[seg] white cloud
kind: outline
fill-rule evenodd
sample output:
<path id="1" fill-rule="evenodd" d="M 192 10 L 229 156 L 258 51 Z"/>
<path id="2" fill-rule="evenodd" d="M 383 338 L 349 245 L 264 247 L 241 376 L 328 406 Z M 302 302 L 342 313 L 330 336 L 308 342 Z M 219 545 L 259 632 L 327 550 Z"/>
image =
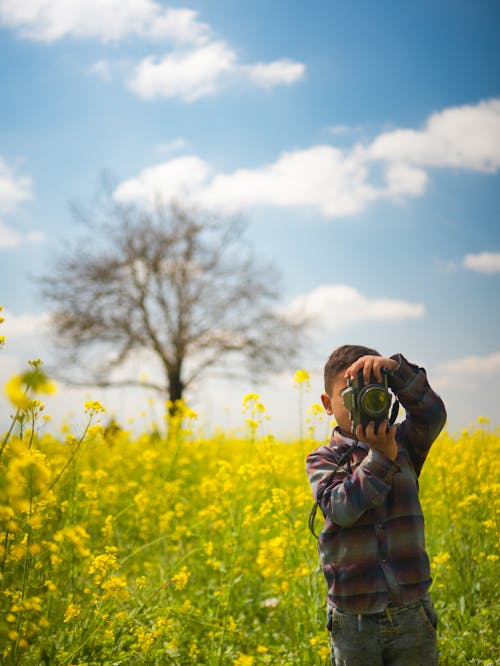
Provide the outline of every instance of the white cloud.
<path id="1" fill-rule="evenodd" d="M 124 201 L 143 200 L 153 202 L 158 195 L 165 201 L 171 200 L 181 195 L 190 196 L 194 199 L 211 174 L 211 168 L 207 163 L 195 156 L 183 156 L 144 170 L 137 177 L 125 181 L 115 190 L 115 195 L 118 200 Z"/>
<path id="2" fill-rule="evenodd" d="M 208 207 L 220 208 L 227 211 L 255 205 L 314 207 L 326 216 L 351 215 L 361 210 L 367 202 L 381 195 L 367 181 L 366 167 L 354 158 L 331 146 L 316 146 L 312 148 L 285 153 L 272 163 L 255 169 L 241 169 L 229 174 L 217 173 L 211 165 L 196 156 L 177 158 L 145 170 L 136 177 L 125 182 L 117 189 L 117 197 L 125 199 L 139 198 L 153 200 L 159 193 L 165 201 L 176 195 L 176 188 L 189 193 L 196 202 Z"/>
<path id="3" fill-rule="evenodd" d="M 179 137 L 170 141 L 161 143 L 156 146 L 156 150 L 161 153 L 167 154 L 176 152 L 181 151 L 187 148 L 189 144 L 184 138 Z"/>
<path id="4" fill-rule="evenodd" d="M 466 254 L 463 261 L 463 265 L 468 269 L 483 273 L 490 274 L 500 273 L 500 252 L 482 252 L 477 254 Z"/>
<path id="5" fill-rule="evenodd" d="M 475 428 L 478 415 L 489 417 L 494 425 L 498 425 L 499 414 L 498 409 L 498 397 L 500 390 L 500 351 L 482 355 L 470 355 L 444 361 L 440 363 L 432 370 L 431 379 L 433 388 L 440 394 L 444 401 L 448 412 L 448 429 Z"/>
<path id="6" fill-rule="evenodd" d="M 483 172 L 495 172 L 500 166 L 500 99 L 489 99 L 474 105 L 467 105 L 445 109 L 439 112 L 432 114 L 422 130 L 406 129 L 397 129 L 379 135 L 367 149 L 370 159 L 429 167 L 450 167 L 463 168 Z"/>
<path id="7" fill-rule="evenodd" d="M 213 42 L 197 49 L 185 52 L 175 52 L 162 58 L 151 56 L 144 58 L 133 70 L 127 85 L 133 92 L 145 99 L 152 99 L 158 97 L 180 97 L 187 101 L 191 101 L 214 93 L 221 81 L 222 77 L 233 70 L 236 58 L 236 54 L 222 42 Z"/>
<path id="8" fill-rule="evenodd" d="M 229 174 L 218 174 L 204 191 L 202 199 L 206 204 L 227 207 L 233 207 L 257 205 L 308 207 L 316 208 L 326 217 L 355 214 L 364 208 L 367 202 L 377 197 L 376 191 L 367 181 L 367 168 L 354 154 L 350 154 L 328 145 L 319 145 L 311 148 L 283 153 L 275 162 L 256 169 L 241 169 Z"/>
<path id="9" fill-rule="evenodd" d="M 416 165 L 409 154 L 405 161 L 403 152 L 373 150 L 379 139 L 375 139 L 369 147 L 360 144 L 344 149 L 329 145 L 320 145 L 284 152 L 273 161 L 255 168 L 241 168 L 229 173 L 218 172 L 212 165 L 196 156 L 175 159 L 145 170 L 138 176 L 127 181 L 127 196 L 136 191 L 142 198 L 153 199 L 158 193 L 165 199 L 173 196 L 173 186 L 177 183 L 201 205 L 229 210 L 255 206 L 296 207 L 312 209 L 327 218 L 356 215 L 375 201 L 383 199 L 399 201 L 407 197 L 421 196 L 425 190 L 429 177 L 424 165 Z M 470 154 L 464 157 L 463 168 L 475 169 L 485 165 L 486 158 L 474 160 Z M 446 110 L 437 115 L 442 120 L 449 116 L 456 125 L 456 114 Z M 478 146 L 482 135 L 482 127 L 477 126 Z M 496 107 L 492 104 L 480 103 L 477 108 Z M 473 128 L 469 126 L 469 141 L 473 144 Z M 470 107 L 466 107 L 465 115 L 470 116 Z M 492 146 L 498 140 L 492 135 Z M 500 121 L 497 135 L 500 142 Z M 493 151 L 489 163 L 493 164 Z"/>
<path id="10" fill-rule="evenodd" d="M 305 76 L 305 65 L 286 58 L 267 63 L 239 64 L 234 50 L 224 42 L 213 40 L 213 28 L 199 20 L 198 12 L 187 8 L 169 8 L 154 0 L 22 0 L 0 0 L 0 24 L 16 30 L 22 37 L 43 42 L 52 42 L 65 37 L 98 39 L 103 42 L 117 42 L 133 36 L 149 41 L 168 42 L 175 48 L 163 56 L 149 55 L 133 66 L 120 60 L 100 59 L 88 68 L 88 72 L 108 82 L 114 72 L 124 72 L 128 88 L 143 99 L 179 97 L 188 102 L 216 93 L 231 74 L 233 79 L 248 78 L 256 85 L 269 88 L 277 85 L 294 83 Z"/>
<path id="11" fill-rule="evenodd" d="M 341 136 L 358 133 L 363 130 L 363 126 L 359 125 L 355 126 L 352 126 L 344 124 L 338 124 L 327 127 L 326 130 L 327 132 L 335 136 Z"/>
<path id="12" fill-rule="evenodd" d="M 282 84 L 292 84 L 305 76 L 305 64 L 284 60 L 253 65 L 239 65 L 236 52 L 223 41 L 212 41 L 194 49 L 175 51 L 163 57 L 148 56 L 134 66 L 128 78 L 128 87 L 136 94 L 144 99 L 167 98 L 179 97 L 189 102 L 214 94 L 224 86 L 244 75 L 257 85 L 268 88 Z"/>
<path id="13" fill-rule="evenodd" d="M 16 176 L 14 171 L 0 156 L 0 213 L 10 213 L 22 202 L 31 198 L 31 179 L 28 177 L 22 177 Z"/>
<path id="14" fill-rule="evenodd" d="M 316 321 L 321 327 L 331 331 L 351 324 L 366 321 L 394 321 L 424 317 L 425 308 L 423 304 L 388 298 L 368 298 L 351 286 L 340 284 L 322 285 L 305 294 L 298 296 L 284 309 L 285 314 L 292 316 L 303 315 Z"/>
<path id="15" fill-rule="evenodd" d="M 38 41 L 51 42 L 67 36 L 89 38 L 96 38 L 104 42 L 115 41 L 134 35 L 153 40 L 170 40 L 177 43 L 201 44 L 208 38 L 209 27 L 198 20 L 198 12 L 184 8 L 166 8 L 153 0 L 22 0 L 0 0 L 0 24 L 17 30 L 22 37 Z"/>
<path id="16" fill-rule="evenodd" d="M 447 259 L 443 259 L 439 257 L 435 257 L 434 260 L 436 267 L 440 273 L 448 274 L 453 273 L 457 270 L 458 266 L 457 261 Z"/>
<path id="17" fill-rule="evenodd" d="M 4 249 L 13 248 L 23 244 L 26 242 L 38 242 L 42 241 L 44 237 L 42 233 L 40 232 L 19 233 L 6 225 L 0 221 L 0 249 Z"/>
<path id="18" fill-rule="evenodd" d="M 466 356 L 441 363 L 437 366 L 436 371 L 443 377 L 447 377 L 454 381 L 458 377 L 464 378 L 464 382 L 468 378 L 480 379 L 483 375 L 493 375 L 500 374 L 500 352 L 494 352 L 483 356 Z"/>
<path id="19" fill-rule="evenodd" d="M 385 194 L 382 191 L 380 194 L 387 197 L 418 196 L 424 192 L 428 179 L 427 173 L 423 170 L 404 163 L 394 163 L 387 165 L 385 172 L 386 183 L 387 183 Z"/>
<path id="20" fill-rule="evenodd" d="M 254 169 L 239 169 L 231 173 L 218 173 L 206 162 L 194 156 L 175 159 L 145 170 L 137 177 L 126 181 L 126 198 L 131 199 L 136 192 L 138 197 L 153 200 L 158 193 L 166 200 L 175 195 L 174 187 L 179 186 L 183 192 L 188 191 L 194 199 L 202 205 L 229 211 L 254 206 L 298 207 L 315 209 L 325 217 L 351 216 L 363 210 L 368 204 L 376 199 L 419 195 L 426 184 L 426 174 L 418 169 L 402 165 L 392 165 L 386 172 L 386 184 L 375 186 L 370 183 L 369 167 L 357 151 L 344 151 L 328 145 L 319 145 L 311 148 L 283 153 L 276 161 Z M 125 192 L 121 186 L 118 191 L 120 198 Z"/>
<path id="21" fill-rule="evenodd" d="M 11 229 L 0 221 L 0 248 L 9 248 L 16 247 L 21 241 L 20 234 Z"/>
<path id="22" fill-rule="evenodd" d="M 88 72 L 89 74 L 94 75 L 98 77 L 104 81 L 110 81 L 112 77 L 113 64 L 109 60 L 102 60 L 96 61 L 93 65 L 89 67 Z"/>
<path id="23" fill-rule="evenodd" d="M 22 338 L 39 335 L 41 333 L 46 333 L 50 320 L 50 315 L 46 313 L 38 314 L 27 314 L 15 315 L 7 310 L 2 310 L 2 316 L 5 320 L 2 324 L 2 334 L 14 338 Z"/>
<path id="24" fill-rule="evenodd" d="M 9 343 L 9 339 L 17 341 L 21 339 L 32 338 L 44 338 L 48 332 L 50 317 L 49 313 L 33 314 L 27 314 L 15 315 L 6 310 L 2 310 L 2 316 L 5 320 L 1 325 L 1 335 L 5 335 Z"/>
<path id="25" fill-rule="evenodd" d="M 251 65 L 247 65 L 242 67 L 252 81 L 265 88 L 273 87 L 278 84 L 289 84 L 294 83 L 304 78 L 306 69 L 304 64 L 286 59 L 282 59 L 267 63 L 258 63 Z"/>
<path id="26" fill-rule="evenodd" d="M 5 216 L 14 213 L 21 203 L 32 198 L 31 185 L 31 178 L 23 176 L 17 176 L 14 171 L 0 156 L 0 215 Z M 4 249 L 16 247 L 25 242 L 38 242 L 44 237 L 39 231 L 24 233 L 17 231 L 9 226 L 0 218 L 0 249 Z"/>

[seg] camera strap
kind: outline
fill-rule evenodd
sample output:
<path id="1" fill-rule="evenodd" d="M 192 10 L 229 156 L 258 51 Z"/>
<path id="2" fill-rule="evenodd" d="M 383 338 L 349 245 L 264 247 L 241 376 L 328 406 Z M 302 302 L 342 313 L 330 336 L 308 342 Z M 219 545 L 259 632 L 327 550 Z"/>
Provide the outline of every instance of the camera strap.
<path id="1" fill-rule="evenodd" d="M 348 446 L 348 448 L 342 455 L 336 465 L 334 470 L 321 485 L 317 493 L 315 502 L 311 509 L 308 521 L 308 526 L 314 537 L 318 540 L 319 536 L 314 532 L 314 524 L 317 512 L 317 509 L 321 501 L 329 482 L 344 464 L 349 461 L 358 442 L 357 438 L 352 445 Z M 348 469 L 344 471 L 348 473 Z"/>
<path id="2" fill-rule="evenodd" d="M 348 462 L 358 442 L 357 438 L 351 446 L 342 454 L 334 470 L 322 484 L 317 493 L 315 502 L 311 509 L 308 521 L 308 526 L 314 537 L 318 540 L 319 536 L 314 532 L 314 524 L 317 512 L 317 509 L 321 502 L 323 495 L 326 490 L 329 481 L 346 462 Z M 400 403 L 397 399 L 393 403 L 388 421 L 390 427 L 394 424 L 398 416 Z M 349 473 L 349 470 L 344 470 L 348 473 Z"/>
<path id="3" fill-rule="evenodd" d="M 399 407 L 400 405 L 399 400 L 396 399 L 393 404 L 391 409 L 391 413 L 389 419 L 389 427 L 391 427 L 395 422 L 397 418 L 399 411 Z"/>

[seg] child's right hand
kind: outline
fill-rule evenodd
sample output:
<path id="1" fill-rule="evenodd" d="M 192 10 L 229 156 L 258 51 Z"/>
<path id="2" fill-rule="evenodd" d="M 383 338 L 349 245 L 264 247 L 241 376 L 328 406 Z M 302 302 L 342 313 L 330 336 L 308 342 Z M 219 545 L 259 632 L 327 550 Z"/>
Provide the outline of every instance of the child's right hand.
<path id="1" fill-rule="evenodd" d="M 377 381 L 382 382 L 382 376 L 381 372 L 383 368 L 390 371 L 395 371 L 398 367 L 398 363 L 394 359 L 371 355 L 366 355 L 361 357 L 350 366 L 346 371 L 344 377 L 354 379 L 358 372 L 362 370 L 365 384 L 369 383 L 371 374 L 373 373 Z"/>
<path id="2" fill-rule="evenodd" d="M 358 439 L 369 444 L 370 448 L 380 451 L 393 461 L 396 459 L 398 451 L 397 443 L 395 438 L 396 426 L 394 425 L 387 430 L 388 420 L 381 422 L 375 433 L 375 425 L 372 420 L 363 431 L 363 425 L 358 425 L 355 433 Z"/>

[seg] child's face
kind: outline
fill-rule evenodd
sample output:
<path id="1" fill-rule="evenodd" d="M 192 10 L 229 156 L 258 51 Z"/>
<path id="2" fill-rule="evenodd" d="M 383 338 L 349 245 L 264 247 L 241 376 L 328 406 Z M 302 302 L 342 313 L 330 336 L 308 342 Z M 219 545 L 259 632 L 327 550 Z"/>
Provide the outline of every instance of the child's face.
<path id="1" fill-rule="evenodd" d="M 343 403 L 342 394 L 343 390 L 347 387 L 347 382 L 343 371 L 338 374 L 334 378 L 330 395 L 323 393 L 321 397 L 322 402 L 327 414 L 334 416 L 339 427 L 346 432 L 350 432 L 352 423 L 349 412 L 345 407 Z"/>

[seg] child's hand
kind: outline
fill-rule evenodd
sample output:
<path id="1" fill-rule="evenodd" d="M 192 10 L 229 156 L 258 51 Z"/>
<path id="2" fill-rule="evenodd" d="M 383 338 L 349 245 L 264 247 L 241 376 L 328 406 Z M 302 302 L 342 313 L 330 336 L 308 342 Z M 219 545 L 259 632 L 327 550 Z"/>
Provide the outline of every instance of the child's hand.
<path id="1" fill-rule="evenodd" d="M 396 426 L 394 425 L 387 431 L 388 421 L 386 420 L 380 423 L 375 433 L 375 425 L 373 421 L 368 424 L 364 430 L 361 424 L 357 426 L 356 433 L 358 440 L 368 443 L 371 449 L 375 449 L 385 454 L 390 459 L 395 461 L 398 451 L 397 443 L 395 438 Z"/>
<path id="2" fill-rule="evenodd" d="M 382 382 L 382 377 L 381 370 L 384 369 L 391 371 L 398 369 L 398 362 L 392 359 L 379 356 L 369 355 L 365 355 L 360 358 L 351 365 L 345 372 L 345 378 L 349 378 L 354 379 L 359 371 L 363 369 L 363 376 L 365 384 L 369 383 L 372 371 L 377 381 Z"/>

